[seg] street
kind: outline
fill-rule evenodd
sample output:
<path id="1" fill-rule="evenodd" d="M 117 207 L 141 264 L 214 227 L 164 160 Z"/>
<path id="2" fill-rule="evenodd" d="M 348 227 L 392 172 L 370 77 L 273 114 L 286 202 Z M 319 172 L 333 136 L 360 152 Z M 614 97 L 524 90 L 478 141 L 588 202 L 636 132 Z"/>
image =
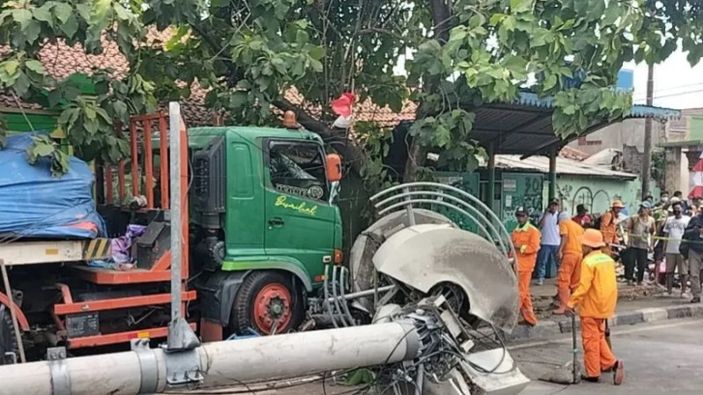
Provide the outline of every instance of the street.
<path id="1" fill-rule="evenodd" d="M 700 373 L 703 369 L 703 339 L 701 335 L 703 320 L 671 321 L 658 325 L 631 327 L 613 331 L 611 338 L 614 354 L 625 362 L 626 376 L 624 384 L 619 387 L 612 386 L 612 376 L 604 373 L 601 383 L 596 384 L 584 382 L 578 385 L 568 386 L 550 384 L 535 380 L 557 366 L 548 364 L 562 364 L 570 359 L 570 337 L 555 342 L 535 343 L 511 350 L 512 356 L 519 362 L 521 370 L 534 381 L 522 394 L 528 395 L 547 394 L 590 394 L 594 393 L 615 394 L 662 394 L 668 392 L 678 394 L 702 394 L 703 378 Z"/>
<path id="2" fill-rule="evenodd" d="M 670 392 L 679 395 L 700 394 L 703 387 L 703 375 L 699 375 L 703 368 L 703 339 L 701 335 L 703 320 L 677 320 L 655 325 L 646 325 L 614 329 L 611 338 L 614 350 L 618 358 L 624 360 L 626 369 L 626 378 L 624 384 L 618 387 L 612 385 L 612 375 L 603 374 L 601 384 L 583 382 L 577 385 L 558 385 L 539 381 L 539 377 L 571 359 L 570 348 L 571 339 L 567 337 L 550 342 L 539 342 L 510 347 L 512 356 L 519 364 L 521 371 L 534 381 L 520 395 L 579 394 L 627 394 L 652 395 Z M 337 395 L 354 393 L 356 388 L 333 384 L 327 379 L 323 390 L 322 382 L 318 380 L 312 383 L 296 386 L 283 390 L 259 392 L 247 392 L 245 388 L 238 387 L 229 391 L 222 389 L 215 390 L 217 394 L 240 393 L 255 393 L 265 395 Z M 212 394 L 206 390 L 192 392 Z M 579 358 L 581 358 L 580 339 L 579 333 Z"/>

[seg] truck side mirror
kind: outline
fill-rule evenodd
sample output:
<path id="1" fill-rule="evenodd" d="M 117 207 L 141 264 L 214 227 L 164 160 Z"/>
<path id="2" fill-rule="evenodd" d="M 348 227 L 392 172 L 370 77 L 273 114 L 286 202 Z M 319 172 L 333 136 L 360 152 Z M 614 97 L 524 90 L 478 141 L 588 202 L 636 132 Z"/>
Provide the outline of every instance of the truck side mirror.
<path id="1" fill-rule="evenodd" d="M 342 173 L 341 158 L 338 154 L 326 154 L 326 177 L 329 182 L 335 182 L 340 181 L 342 177 Z"/>

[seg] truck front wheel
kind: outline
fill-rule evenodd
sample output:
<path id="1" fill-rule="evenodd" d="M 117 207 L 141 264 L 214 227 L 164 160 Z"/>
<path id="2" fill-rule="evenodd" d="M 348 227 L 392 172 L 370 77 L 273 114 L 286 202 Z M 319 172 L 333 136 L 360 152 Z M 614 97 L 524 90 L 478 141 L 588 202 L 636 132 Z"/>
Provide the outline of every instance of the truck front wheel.
<path id="1" fill-rule="evenodd" d="M 290 277 L 279 272 L 267 271 L 253 271 L 243 282 L 233 304 L 233 315 L 230 326 L 230 330 L 235 333 L 242 333 L 250 328 L 263 335 L 267 335 L 288 332 L 299 325 L 303 316 L 303 302 L 300 293 L 293 287 Z"/>

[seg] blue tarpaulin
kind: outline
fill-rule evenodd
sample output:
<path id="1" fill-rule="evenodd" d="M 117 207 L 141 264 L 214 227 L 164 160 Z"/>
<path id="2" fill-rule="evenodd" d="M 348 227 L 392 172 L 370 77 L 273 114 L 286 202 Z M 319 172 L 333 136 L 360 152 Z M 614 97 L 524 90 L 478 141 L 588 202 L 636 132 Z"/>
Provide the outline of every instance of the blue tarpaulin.
<path id="1" fill-rule="evenodd" d="M 95 204 L 92 198 L 93 175 L 86 163 L 74 157 L 70 158 L 69 171 L 61 177 L 52 177 L 48 159 L 40 159 L 34 166 L 27 162 L 27 149 L 32 143 L 31 135 L 26 134 L 7 137 L 5 149 L 0 150 L 0 234 L 5 239 L 13 236 L 31 238 L 95 238 L 102 230 L 102 221 L 95 209 Z"/>

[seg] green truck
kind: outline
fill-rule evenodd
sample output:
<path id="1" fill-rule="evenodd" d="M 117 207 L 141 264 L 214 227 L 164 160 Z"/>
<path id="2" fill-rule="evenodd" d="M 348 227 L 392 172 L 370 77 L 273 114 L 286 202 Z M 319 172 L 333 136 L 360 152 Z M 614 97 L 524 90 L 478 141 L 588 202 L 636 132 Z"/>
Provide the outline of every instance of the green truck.
<path id="1" fill-rule="evenodd" d="M 171 264 L 170 237 L 170 210 L 179 206 L 183 216 L 183 261 L 181 298 L 189 312 L 188 319 L 205 341 L 221 339 L 235 333 L 255 332 L 262 335 L 295 330 L 305 317 L 309 298 L 325 281 L 325 267 L 343 263 L 341 211 L 334 203 L 342 170 L 339 155 L 326 153 L 320 136 L 298 128 L 209 127 L 182 129 L 180 159 L 182 176 L 180 205 L 169 203 L 168 116 L 162 113 L 132 117 L 130 128 L 131 155 L 122 164 L 97 168 L 97 209 L 105 220 L 108 237 L 88 240 L 41 240 L 22 238 L 0 245 L 0 255 L 9 274 L 10 290 L 0 291 L 0 363 L 15 360 L 23 343 L 30 359 L 41 358 L 48 347 L 64 345 L 69 351 L 127 344 L 134 338 L 158 338 L 166 336 L 169 317 Z M 136 265 L 130 269 L 86 266 L 85 262 L 111 257 L 110 239 L 123 234 L 128 224 L 141 224 L 145 230 L 131 246 Z"/>
<path id="2" fill-rule="evenodd" d="M 303 319 L 306 296 L 323 283 L 325 264 L 342 263 L 342 229 L 340 210 L 334 203 L 340 172 L 338 156 L 326 156 L 321 137 L 303 130 L 253 127 L 208 127 L 189 129 L 189 146 L 192 152 L 193 184 L 190 190 L 191 220 L 195 235 L 193 242 L 197 251 L 191 264 L 202 270 L 202 278 L 196 282 L 203 318 L 229 328 L 231 333 L 251 328 L 260 333 L 284 332 L 296 327 Z"/>

